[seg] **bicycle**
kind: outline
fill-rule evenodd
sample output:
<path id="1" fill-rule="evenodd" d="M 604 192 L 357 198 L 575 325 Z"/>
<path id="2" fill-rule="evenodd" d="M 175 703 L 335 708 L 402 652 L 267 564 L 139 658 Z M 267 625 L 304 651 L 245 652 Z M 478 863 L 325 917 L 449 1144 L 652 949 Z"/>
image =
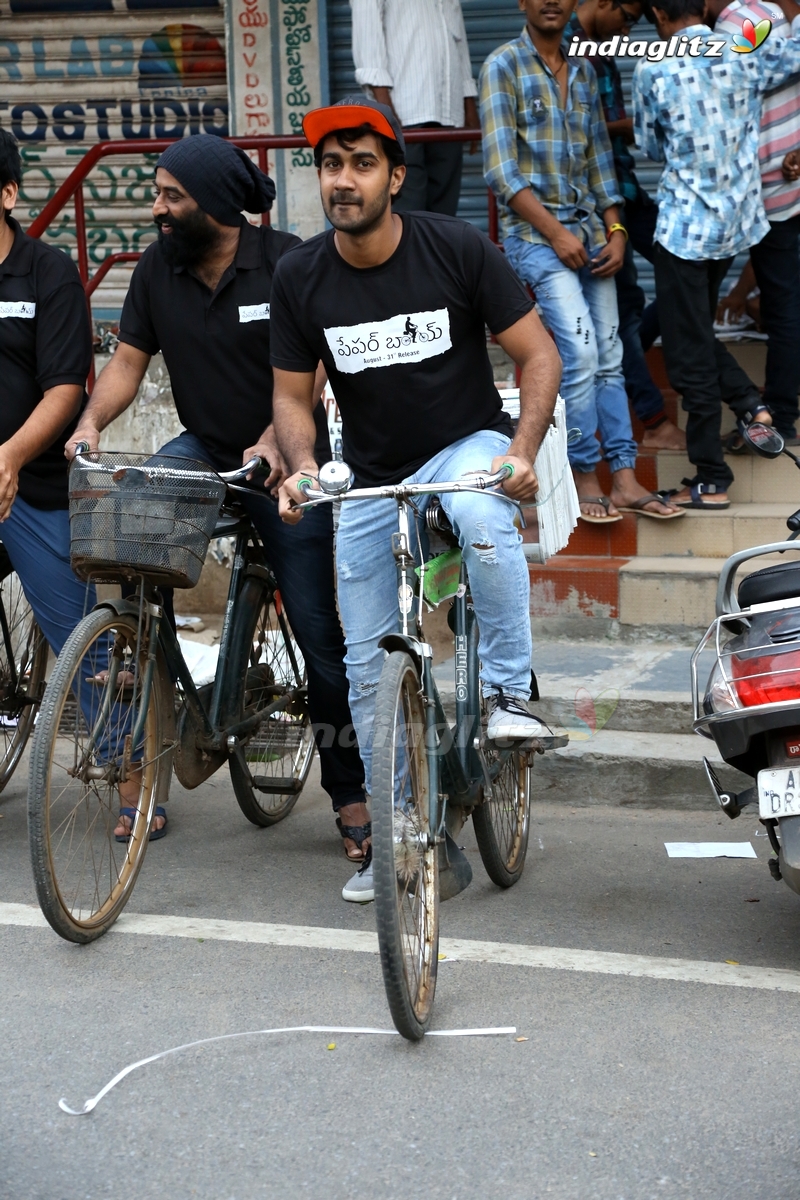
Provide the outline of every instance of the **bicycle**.
<path id="1" fill-rule="evenodd" d="M 235 796 L 245 816 L 257 826 L 271 826 L 289 815 L 304 785 L 315 750 L 308 709 L 305 669 L 258 535 L 233 492 L 253 490 L 237 486 L 262 465 L 256 457 L 238 470 L 218 474 L 202 463 L 166 457 L 86 452 L 81 446 L 70 471 L 71 562 L 78 576 L 98 582 L 136 582 L 133 597 L 103 600 L 75 627 L 57 660 L 42 703 L 31 753 L 28 805 L 30 847 L 38 900 L 51 927 L 68 941 L 86 943 L 102 935 L 118 917 L 130 897 L 145 856 L 156 806 L 168 797 L 172 768 L 185 788 L 197 787 L 228 761 Z M 235 549 L 215 680 L 201 688 L 196 687 L 164 611 L 159 586 L 195 586 L 212 536 L 234 537 Z M 114 836 L 121 804 L 131 816 L 130 837 Z"/>
<path id="2" fill-rule="evenodd" d="M 471 813 L 483 866 L 494 883 L 508 889 L 522 876 L 528 843 L 533 754 L 567 745 L 568 737 L 551 735 L 522 745 L 487 742 L 479 677 L 478 626 L 468 590 L 468 579 L 451 527 L 436 497 L 446 493 L 475 491 L 516 503 L 496 488 L 509 474 L 505 468 L 494 474 L 473 474 L 454 482 L 353 488 L 349 467 L 339 460 L 319 469 L 319 489 L 304 483 L 305 508 L 335 500 L 394 499 L 398 510 L 398 529 L 390 543 L 397 566 L 400 631 L 380 640 L 387 654 L 376 695 L 373 743 L 372 823 L 376 922 L 384 984 L 393 1021 L 399 1032 L 410 1041 L 422 1039 L 431 1019 L 438 965 L 440 874 L 455 875 L 448 894 L 453 895 L 468 883 L 472 872 L 452 841 Z M 432 649 L 424 640 L 423 621 L 426 598 L 433 604 L 452 598 L 448 620 L 455 639 L 455 725 L 449 725 L 433 674 Z M 420 532 L 422 519 L 428 531 L 444 535 L 451 548 L 425 563 Z M 415 568 L 412 530 L 416 531 L 419 568 Z M 414 505 L 415 496 L 427 500 L 424 510 Z M 413 609 L 415 633 L 409 629 Z"/>
<path id="3" fill-rule="evenodd" d="M 34 726 L 37 711 L 44 692 L 49 649 L 25 596 L 19 579 L 14 571 L 6 548 L 0 543 L 0 792 L 6 787 L 19 763 Z"/>

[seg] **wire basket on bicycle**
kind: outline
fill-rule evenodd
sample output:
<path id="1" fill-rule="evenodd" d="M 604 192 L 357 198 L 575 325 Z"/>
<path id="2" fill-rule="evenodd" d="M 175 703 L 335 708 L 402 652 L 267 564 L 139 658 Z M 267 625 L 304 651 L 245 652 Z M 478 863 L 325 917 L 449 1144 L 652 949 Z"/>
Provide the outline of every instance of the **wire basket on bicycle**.
<path id="1" fill-rule="evenodd" d="M 203 462 L 161 455 L 143 455 L 113 452 L 98 452 L 81 455 L 72 465 L 69 481 L 69 502 L 72 570 L 81 578 L 110 583 L 142 574 L 155 583 L 178 588 L 191 588 L 197 584 L 227 488 L 217 474 Z"/>

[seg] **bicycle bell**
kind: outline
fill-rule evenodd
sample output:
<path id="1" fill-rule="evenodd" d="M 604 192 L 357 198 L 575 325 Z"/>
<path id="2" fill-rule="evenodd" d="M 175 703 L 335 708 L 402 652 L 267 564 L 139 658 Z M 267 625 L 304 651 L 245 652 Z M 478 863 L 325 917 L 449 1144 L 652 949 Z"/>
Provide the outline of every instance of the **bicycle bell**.
<path id="1" fill-rule="evenodd" d="M 320 468 L 318 478 L 320 490 L 328 495 L 335 496 L 341 495 L 348 491 L 354 480 L 354 476 L 347 464 L 342 461 L 330 461 Z"/>

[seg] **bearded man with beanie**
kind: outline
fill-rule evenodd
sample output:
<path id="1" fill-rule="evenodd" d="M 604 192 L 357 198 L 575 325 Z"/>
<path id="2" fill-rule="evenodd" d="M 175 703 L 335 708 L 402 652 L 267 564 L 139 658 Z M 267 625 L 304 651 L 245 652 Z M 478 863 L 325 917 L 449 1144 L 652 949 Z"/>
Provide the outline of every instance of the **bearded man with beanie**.
<path id="1" fill-rule="evenodd" d="M 332 515 L 328 507 L 317 509 L 301 528 L 282 523 L 273 493 L 287 474 L 272 428 L 273 373 L 270 364 L 270 304 L 273 273 L 280 258 L 300 244 L 300 239 L 266 225 L 252 226 L 242 214 L 268 212 L 275 195 L 275 185 L 242 150 L 215 135 L 187 138 L 171 145 L 156 162 L 154 214 L 159 240 L 147 248 L 134 271 L 120 322 L 119 347 L 99 376 L 88 405 L 65 450 L 70 459 L 80 441 L 97 450 L 100 433 L 133 402 L 152 356 L 161 350 L 169 373 L 177 412 L 185 431 L 162 448 L 161 453 L 204 461 L 217 470 L 233 469 L 257 454 L 270 465 L 265 494 L 245 501 L 278 583 L 284 606 L 307 667 L 309 708 L 319 750 L 322 785 L 331 798 L 348 858 L 361 862 L 367 853 L 370 831 L 363 793 L 363 768 L 353 740 L 344 661 L 344 641 L 335 603 Z M 321 403 L 315 407 L 315 454 L 320 464 L 331 458 L 327 423 Z M 127 832 L 127 818 L 121 814 L 117 833 Z"/>

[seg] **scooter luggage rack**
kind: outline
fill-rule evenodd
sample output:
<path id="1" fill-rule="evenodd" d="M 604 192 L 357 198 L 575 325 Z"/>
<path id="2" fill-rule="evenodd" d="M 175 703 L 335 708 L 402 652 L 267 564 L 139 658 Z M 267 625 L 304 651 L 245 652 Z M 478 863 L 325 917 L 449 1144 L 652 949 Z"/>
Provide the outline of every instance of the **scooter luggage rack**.
<path id="1" fill-rule="evenodd" d="M 729 643 L 757 613 L 778 613 L 800 607 L 800 595 L 798 599 L 774 601 L 770 604 L 759 604 L 734 613 L 726 613 L 714 619 L 692 655 L 692 699 L 693 731 L 712 739 L 711 726 L 723 721 L 741 718 L 742 713 L 749 715 L 783 712 L 787 709 L 798 708 L 798 697 L 758 704 L 743 704 L 739 695 L 738 686 L 743 683 L 752 688 L 762 680 L 774 686 L 781 677 L 796 680 L 800 693 L 800 672 L 797 665 L 781 668 L 770 665 L 769 670 L 752 672 L 736 678 L 729 664 L 735 658 L 742 662 L 752 659 L 769 658 L 772 665 L 781 653 L 781 644 L 777 642 L 775 647 L 761 646 L 740 647 L 733 650 L 728 649 Z M 714 684 L 729 706 L 714 713 L 706 713 L 703 707 L 708 684 L 704 685 L 701 693 L 698 675 L 698 660 L 713 639 L 717 662 L 709 675 L 709 684 L 715 675 Z M 730 636 L 723 644 L 724 632 L 729 632 Z"/>

